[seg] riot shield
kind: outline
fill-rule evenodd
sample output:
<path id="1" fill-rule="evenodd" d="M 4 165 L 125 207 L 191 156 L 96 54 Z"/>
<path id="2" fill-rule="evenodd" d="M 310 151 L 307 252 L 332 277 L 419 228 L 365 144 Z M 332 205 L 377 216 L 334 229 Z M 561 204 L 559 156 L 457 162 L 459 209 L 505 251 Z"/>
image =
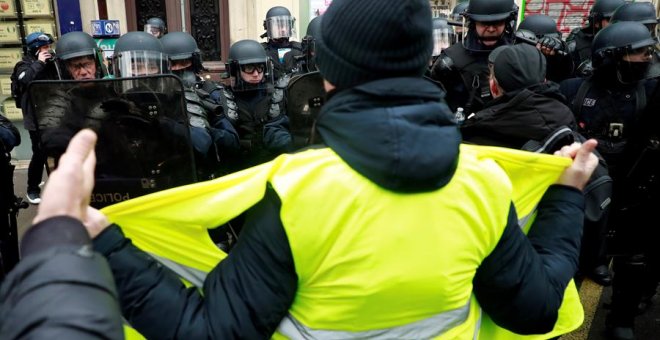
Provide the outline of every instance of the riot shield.
<path id="1" fill-rule="evenodd" d="M 325 92 L 322 77 L 318 71 L 299 75 L 293 77 L 290 81 L 287 88 L 287 110 L 290 121 L 290 129 L 293 139 L 293 144 L 296 149 L 303 147 L 310 144 L 313 126 L 324 100 Z"/>
<path id="2" fill-rule="evenodd" d="M 125 200 L 173 187 L 196 182 L 196 176 L 182 86 L 179 78 L 171 75 L 158 75 L 147 77 L 96 80 L 80 82 L 76 81 L 34 81 L 28 89 L 41 146 L 49 160 L 48 168 L 54 168 L 72 136 L 82 128 L 90 128 L 97 133 L 95 185 L 91 200 L 92 206 L 99 208 Z"/>

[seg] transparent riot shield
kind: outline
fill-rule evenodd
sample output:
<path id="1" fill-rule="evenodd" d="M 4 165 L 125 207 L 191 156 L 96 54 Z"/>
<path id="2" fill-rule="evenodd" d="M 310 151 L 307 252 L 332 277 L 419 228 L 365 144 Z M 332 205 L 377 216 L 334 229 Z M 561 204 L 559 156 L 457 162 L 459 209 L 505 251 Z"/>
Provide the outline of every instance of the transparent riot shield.
<path id="1" fill-rule="evenodd" d="M 96 181 L 91 200 L 93 206 L 99 208 L 125 200 L 173 187 L 196 182 L 196 175 L 191 146 L 182 85 L 177 77 L 170 75 L 157 75 L 148 77 L 97 80 L 84 82 L 70 81 L 34 81 L 28 89 L 41 146 L 47 156 L 49 170 L 55 168 L 71 137 L 82 128 L 90 128 L 98 134 L 96 150 L 97 162 L 95 176 Z"/>
<path id="2" fill-rule="evenodd" d="M 287 110 L 290 121 L 290 130 L 292 134 L 295 148 L 300 148 L 310 144 L 314 122 L 320 110 L 324 100 L 325 92 L 321 75 L 318 71 L 294 76 L 290 81 L 287 88 Z"/>

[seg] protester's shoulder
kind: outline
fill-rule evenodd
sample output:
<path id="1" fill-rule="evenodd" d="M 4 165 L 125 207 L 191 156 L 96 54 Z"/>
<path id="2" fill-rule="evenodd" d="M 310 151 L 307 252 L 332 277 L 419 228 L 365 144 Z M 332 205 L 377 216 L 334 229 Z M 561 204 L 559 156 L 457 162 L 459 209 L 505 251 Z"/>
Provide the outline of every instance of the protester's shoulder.
<path id="1" fill-rule="evenodd" d="M 572 96 L 576 94 L 579 88 L 585 80 L 586 78 L 576 77 L 572 78 L 566 79 L 559 83 L 559 91 L 568 99 L 572 98 Z"/>

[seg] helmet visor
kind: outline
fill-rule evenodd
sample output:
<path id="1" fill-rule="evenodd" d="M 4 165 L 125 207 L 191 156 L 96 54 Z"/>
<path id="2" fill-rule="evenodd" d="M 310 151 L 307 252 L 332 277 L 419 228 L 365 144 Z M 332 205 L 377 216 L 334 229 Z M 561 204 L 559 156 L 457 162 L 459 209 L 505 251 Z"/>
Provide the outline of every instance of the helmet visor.
<path id="1" fill-rule="evenodd" d="M 120 53 L 113 62 L 114 71 L 115 76 L 120 77 L 134 77 L 168 73 L 167 60 L 164 54 L 156 51 L 129 51 Z"/>
<path id="2" fill-rule="evenodd" d="M 449 28 L 444 27 L 442 28 L 437 28 L 433 30 L 433 37 L 434 47 L 432 55 L 435 56 L 439 56 L 443 50 L 447 48 L 451 45 L 454 40 L 454 32 Z"/>
<path id="3" fill-rule="evenodd" d="M 266 19 L 267 34 L 269 38 L 273 39 L 286 38 L 291 38 L 294 34 L 294 20 L 289 16 L 275 16 Z"/>
<path id="4" fill-rule="evenodd" d="M 658 50 L 655 45 L 627 49 L 622 55 L 617 64 L 617 72 L 620 81 L 625 84 L 630 84 L 649 79 L 660 77 L 660 64 L 657 62 L 658 58 Z"/>
<path id="5" fill-rule="evenodd" d="M 144 28 L 144 32 L 146 32 L 153 35 L 157 37 L 161 37 L 163 35 L 162 28 L 159 26 L 157 26 L 149 24 L 145 24 Z"/>
<path id="6" fill-rule="evenodd" d="M 241 64 L 235 63 L 229 67 L 236 68 L 233 72 L 232 83 L 232 89 L 235 91 L 248 91 L 272 88 L 274 82 L 273 78 L 272 65 L 269 61 L 264 63 Z"/>

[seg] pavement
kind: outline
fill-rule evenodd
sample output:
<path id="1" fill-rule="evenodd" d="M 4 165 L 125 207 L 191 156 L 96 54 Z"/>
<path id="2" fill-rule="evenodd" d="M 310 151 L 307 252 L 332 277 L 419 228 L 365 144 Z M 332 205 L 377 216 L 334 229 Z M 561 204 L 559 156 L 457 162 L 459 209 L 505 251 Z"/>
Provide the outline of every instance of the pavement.
<path id="1" fill-rule="evenodd" d="M 560 340 L 607 340 L 603 333 L 605 329 L 605 320 L 612 291 L 610 287 L 603 287 L 587 279 L 578 280 L 579 291 L 585 314 L 585 319 L 582 326 L 575 331 L 561 337 Z M 643 314 L 636 318 L 635 333 L 637 340 L 660 340 L 660 293 L 653 298 L 653 305 Z M 27 178 L 27 163 L 19 160 L 14 175 L 15 194 L 25 199 Z M 18 218 L 18 233 L 21 238 L 37 211 L 37 206 L 31 205 L 26 209 L 20 211 Z M 43 179 L 46 180 L 46 174 Z"/>

